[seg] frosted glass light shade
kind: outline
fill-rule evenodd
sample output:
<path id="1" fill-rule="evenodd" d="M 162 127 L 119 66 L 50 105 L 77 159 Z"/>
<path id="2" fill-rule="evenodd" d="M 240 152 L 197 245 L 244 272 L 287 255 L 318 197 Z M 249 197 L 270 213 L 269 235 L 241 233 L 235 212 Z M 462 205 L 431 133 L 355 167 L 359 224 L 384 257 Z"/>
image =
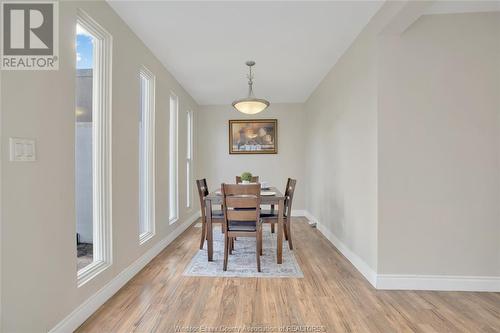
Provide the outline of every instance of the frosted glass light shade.
<path id="1" fill-rule="evenodd" d="M 238 111 L 247 114 L 256 114 L 266 109 L 270 104 L 268 101 L 261 99 L 251 98 L 248 98 L 244 99 L 238 100 L 232 103 L 233 107 Z"/>

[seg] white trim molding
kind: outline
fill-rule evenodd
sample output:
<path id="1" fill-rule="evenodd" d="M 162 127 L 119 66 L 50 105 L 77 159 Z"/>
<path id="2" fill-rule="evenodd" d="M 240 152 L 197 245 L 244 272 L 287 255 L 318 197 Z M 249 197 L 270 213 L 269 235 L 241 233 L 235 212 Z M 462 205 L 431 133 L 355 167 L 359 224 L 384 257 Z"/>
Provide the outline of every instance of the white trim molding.
<path id="1" fill-rule="evenodd" d="M 500 292 L 500 277 L 490 276 L 459 276 L 437 275 L 410 275 L 388 274 L 378 274 L 376 285 L 377 289 L 388 290 L 423 290 L 446 291 L 464 291 L 487 292 Z"/>
<path id="2" fill-rule="evenodd" d="M 315 217 L 306 210 L 301 211 L 292 211 L 292 216 L 304 216 L 310 221 L 316 223 L 318 229 L 351 263 L 375 288 L 382 290 L 419 290 L 442 291 L 464 291 L 487 292 L 500 292 L 500 277 L 496 276 L 460 276 L 438 275 L 413 275 L 391 274 L 379 274 L 371 268 L 368 264 L 341 241 Z"/>
<path id="3" fill-rule="evenodd" d="M 139 75 L 141 94 L 141 113 L 142 131 L 140 131 L 139 145 L 143 146 L 139 148 L 143 155 L 139 154 L 140 172 L 140 191 L 140 213 L 139 220 L 140 228 L 143 232 L 139 234 L 139 243 L 142 245 L 155 235 L 155 183 L 156 179 L 155 168 L 155 154 L 156 150 L 155 139 L 156 116 L 155 111 L 155 98 L 156 78 L 154 74 L 144 66 L 140 66 Z"/>
<path id="4" fill-rule="evenodd" d="M 96 293 L 91 296 L 54 327 L 48 333 L 60 333 L 73 332 L 102 305 L 109 299 L 155 257 L 174 240 L 190 226 L 200 217 L 200 213 L 198 212 L 188 218 L 181 224 L 176 227 L 174 231 L 155 245 L 129 266 L 121 272 Z"/>
<path id="5" fill-rule="evenodd" d="M 77 272 L 77 286 L 81 286 L 109 267 L 112 263 L 112 220 L 111 211 L 112 203 L 111 190 L 112 184 L 111 173 L 112 167 L 111 136 L 111 113 L 112 89 L 111 85 L 112 53 L 112 36 L 85 12 L 79 8 L 77 15 L 77 24 L 81 26 L 92 35 L 94 44 L 94 58 L 92 100 L 92 113 L 93 125 L 92 132 L 93 148 L 92 152 L 93 188 L 93 226 L 94 262 Z"/>
<path id="6" fill-rule="evenodd" d="M 179 148 L 178 137 L 179 111 L 179 98 L 172 90 L 170 94 L 169 113 L 169 185 L 169 224 L 172 225 L 178 221 L 179 213 L 179 187 L 178 183 L 179 174 L 178 170 L 179 166 L 178 160 L 178 152 Z"/>
<path id="7" fill-rule="evenodd" d="M 341 241 L 328 229 L 316 219 L 314 217 L 313 221 L 315 221 L 318 229 L 351 263 L 366 279 L 372 286 L 376 287 L 377 277 L 377 273 L 360 257 L 355 253 L 346 245 Z M 307 215 L 312 216 L 311 213 Z"/>
<path id="8" fill-rule="evenodd" d="M 193 182 L 194 166 L 193 160 L 194 152 L 194 113 L 190 108 L 186 111 L 187 133 L 187 137 L 186 160 L 186 208 L 191 208 L 193 203 L 193 190 L 194 180 Z"/>

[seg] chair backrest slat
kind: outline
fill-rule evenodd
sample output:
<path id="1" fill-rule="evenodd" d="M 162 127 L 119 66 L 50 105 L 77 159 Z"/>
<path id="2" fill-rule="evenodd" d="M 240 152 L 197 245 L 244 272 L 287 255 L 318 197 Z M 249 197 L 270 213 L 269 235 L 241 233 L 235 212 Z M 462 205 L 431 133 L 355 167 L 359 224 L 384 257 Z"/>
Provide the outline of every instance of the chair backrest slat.
<path id="1" fill-rule="evenodd" d="M 223 188 L 220 189 L 226 191 L 224 192 L 227 196 L 236 195 L 240 196 L 247 195 L 259 195 L 260 198 L 260 185 L 258 184 L 224 184 Z"/>
<path id="2" fill-rule="evenodd" d="M 226 199 L 226 206 L 229 208 L 253 208 L 257 207 L 258 203 L 258 200 L 256 196 L 240 195 L 231 195 L 233 196 L 228 196 Z"/>
<path id="3" fill-rule="evenodd" d="M 227 210 L 227 219 L 230 221 L 256 221 L 256 213 L 255 209 L 253 210 Z"/>
<path id="4" fill-rule="evenodd" d="M 259 183 L 259 176 L 252 176 L 252 178 L 251 182 L 254 183 Z M 236 176 L 236 184 L 240 184 L 242 183 L 241 176 Z"/>
<path id="5" fill-rule="evenodd" d="M 287 216 L 291 216 L 292 207 L 292 203 L 296 184 L 296 180 L 294 179 L 288 178 L 287 185 L 285 192 L 285 215 Z"/>
<path id="6" fill-rule="evenodd" d="M 198 191 L 200 203 L 201 213 L 202 219 L 205 220 L 205 202 L 204 198 L 209 194 L 209 192 L 206 179 L 202 179 L 196 180 Z"/>

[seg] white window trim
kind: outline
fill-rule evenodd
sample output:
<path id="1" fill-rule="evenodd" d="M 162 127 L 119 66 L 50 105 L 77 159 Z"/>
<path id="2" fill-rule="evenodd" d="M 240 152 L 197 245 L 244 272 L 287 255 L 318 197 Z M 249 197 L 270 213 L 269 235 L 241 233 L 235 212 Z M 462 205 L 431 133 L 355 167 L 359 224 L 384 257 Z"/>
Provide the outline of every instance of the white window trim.
<path id="1" fill-rule="evenodd" d="M 111 113 L 112 89 L 111 85 L 112 53 L 112 36 L 84 11 L 79 9 L 76 23 L 80 25 L 94 37 L 93 97 L 92 105 L 93 115 L 93 166 L 93 239 L 94 249 L 93 256 L 94 262 L 77 271 L 77 284 L 79 288 L 106 269 L 112 264 L 112 217 L 111 213 L 112 201 L 111 189 L 112 185 L 111 134 Z"/>
<path id="2" fill-rule="evenodd" d="M 140 244 L 144 244 L 155 235 L 155 151 L 155 93 L 156 79 L 154 74 L 142 65 L 139 75 L 147 80 L 146 108 L 142 111 L 145 113 L 143 128 L 146 134 L 144 143 L 146 160 L 145 165 L 145 196 L 144 200 L 145 208 L 143 211 L 145 216 L 141 217 L 146 221 L 146 231 L 138 236 Z"/>
<path id="3" fill-rule="evenodd" d="M 177 95 L 171 91 L 170 98 L 176 99 L 175 122 L 174 126 L 171 122 L 171 118 L 172 110 L 169 110 L 169 159 L 171 162 L 172 149 L 175 149 L 174 154 L 174 174 L 175 172 L 173 183 L 172 180 L 172 162 L 169 163 L 169 224 L 173 224 L 178 221 L 179 217 L 179 197 L 178 174 L 179 176 L 178 167 L 178 134 L 179 112 L 179 99 Z M 175 186 L 173 191 L 175 196 L 175 215 L 173 216 L 170 215 L 172 208 L 170 204 L 172 200 L 171 201 L 172 191 L 172 185 Z M 170 109 L 170 102 L 169 107 Z"/>
<path id="4" fill-rule="evenodd" d="M 193 179 L 193 154 L 194 128 L 193 130 L 194 124 L 194 114 L 192 110 L 187 110 L 186 115 L 187 113 L 187 138 L 186 161 L 186 208 L 191 208 L 192 204 L 193 197 L 192 192 L 193 187 L 192 183 Z"/>

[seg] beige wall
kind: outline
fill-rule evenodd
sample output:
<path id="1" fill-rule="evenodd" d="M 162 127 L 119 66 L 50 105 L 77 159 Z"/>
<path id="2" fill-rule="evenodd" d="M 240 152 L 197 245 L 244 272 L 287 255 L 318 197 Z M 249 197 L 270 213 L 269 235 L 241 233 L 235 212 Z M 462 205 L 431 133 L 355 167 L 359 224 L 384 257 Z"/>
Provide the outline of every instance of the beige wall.
<path id="1" fill-rule="evenodd" d="M 185 220 L 197 211 L 197 205 L 190 210 L 185 209 L 185 169 L 183 165 L 186 148 L 186 122 L 184 113 L 188 108 L 196 111 L 197 105 L 145 46 L 104 2 L 60 2 L 60 69 L 56 71 L 2 71 L 1 83 L 2 133 L 2 269 L 2 329 L 6 332 L 45 332 L 53 327 L 86 299 L 97 291 L 159 241 L 167 236 Z M 82 8 L 109 32 L 113 35 L 113 96 L 112 124 L 113 204 L 112 209 L 113 265 L 82 287 L 77 288 L 76 273 L 74 182 L 75 36 L 76 8 Z M 138 237 L 138 115 L 139 95 L 138 72 L 141 65 L 147 66 L 156 76 L 156 118 L 157 128 L 156 191 L 156 236 L 140 247 Z M 179 138 L 180 146 L 179 153 L 180 221 L 170 227 L 168 221 L 168 123 L 169 94 L 172 89 L 180 97 Z M 36 138 L 38 160 L 34 163 L 8 163 L 8 137 Z"/>
<path id="2" fill-rule="evenodd" d="M 407 4 L 403 1 L 385 2 L 381 9 L 374 15 L 352 44 L 321 82 L 305 103 L 304 109 L 308 122 L 308 128 L 306 158 L 306 208 L 318 221 L 320 227 L 343 243 L 358 260 L 365 263 L 364 270 L 377 271 L 377 230 L 378 226 L 377 159 L 378 148 L 377 137 L 378 81 L 378 35 L 386 26 Z"/>
<path id="3" fill-rule="evenodd" d="M 414 274 L 500 276 L 500 13 L 479 13 L 423 16 L 401 36 L 384 38 L 380 51 L 379 167 L 379 273 L 396 274 Z"/>
<path id="4" fill-rule="evenodd" d="M 212 106 L 201 106 L 197 115 L 198 152 L 197 161 L 199 178 L 206 178 L 210 188 L 219 187 L 222 182 L 234 183 L 234 177 L 245 171 L 249 171 L 259 176 L 260 180 L 267 181 L 284 191 L 287 177 L 297 178 L 297 186 L 292 209 L 303 209 L 305 193 L 304 160 L 304 137 L 307 124 L 301 104 L 272 104 L 269 108 L 260 114 L 252 116 L 246 116 L 234 110 L 230 105 Z M 267 118 L 278 119 L 278 154 L 230 155 L 228 151 L 228 119 L 251 119 L 253 118 Z"/>
<path id="5" fill-rule="evenodd" d="M 377 264 L 377 183 L 376 179 L 377 161 L 377 84 L 376 59 L 373 54 L 375 39 L 370 36 L 366 36 L 357 40 L 342 57 L 310 97 L 304 107 L 309 128 L 307 140 L 306 160 L 307 208 L 323 227 L 331 232 L 375 271 Z"/>
<path id="6" fill-rule="evenodd" d="M 400 10 L 396 3 L 386 3 L 317 88 L 304 106 L 309 131 L 306 143 L 306 207 L 324 228 L 338 239 L 353 253 L 379 274 L 453 275 L 458 276 L 500 276 L 500 50 L 500 13 L 489 13 L 423 16 L 401 35 L 397 29 L 405 26 L 400 17 L 406 16 L 411 23 L 410 11 Z"/>

